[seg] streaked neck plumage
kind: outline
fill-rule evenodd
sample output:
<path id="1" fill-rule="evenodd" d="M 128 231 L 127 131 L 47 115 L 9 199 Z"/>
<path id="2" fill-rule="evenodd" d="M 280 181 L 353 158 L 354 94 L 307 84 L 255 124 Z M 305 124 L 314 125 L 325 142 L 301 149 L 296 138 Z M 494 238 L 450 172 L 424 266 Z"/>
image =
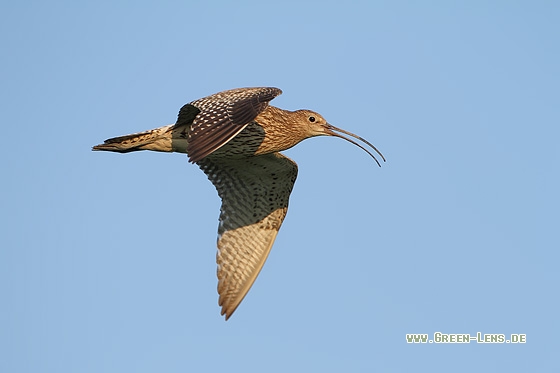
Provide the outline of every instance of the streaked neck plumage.
<path id="1" fill-rule="evenodd" d="M 290 111 L 281 109 L 273 106 L 269 106 L 253 120 L 258 123 L 265 130 L 265 136 L 262 143 L 255 153 L 256 155 L 282 151 L 291 148 L 306 138 L 311 137 L 307 129 L 301 122 L 301 116 L 298 111 Z"/>

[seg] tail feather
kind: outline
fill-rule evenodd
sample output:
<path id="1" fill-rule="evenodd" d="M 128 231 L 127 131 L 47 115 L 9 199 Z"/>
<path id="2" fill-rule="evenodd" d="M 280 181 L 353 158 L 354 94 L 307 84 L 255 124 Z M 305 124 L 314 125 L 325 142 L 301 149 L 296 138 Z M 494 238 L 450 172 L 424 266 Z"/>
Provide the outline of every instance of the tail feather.
<path id="1" fill-rule="evenodd" d="M 105 140 L 103 144 L 93 146 L 92 150 L 97 151 L 110 151 L 122 153 L 125 153 L 142 150 L 149 150 L 167 152 L 173 151 L 171 142 L 172 140 L 171 131 L 173 124 L 155 129 L 133 134 L 116 137 Z"/>

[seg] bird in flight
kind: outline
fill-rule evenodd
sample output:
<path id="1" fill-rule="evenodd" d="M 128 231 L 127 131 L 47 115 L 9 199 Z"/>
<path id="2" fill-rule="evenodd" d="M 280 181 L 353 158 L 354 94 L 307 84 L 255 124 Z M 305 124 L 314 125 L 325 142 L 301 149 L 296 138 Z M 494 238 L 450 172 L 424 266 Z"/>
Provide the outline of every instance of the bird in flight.
<path id="1" fill-rule="evenodd" d="M 281 89 L 270 87 L 232 89 L 221 92 L 188 103 L 180 109 L 176 123 L 143 132 L 108 139 L 102 144 L 94 146 L 93 150 L 125 153 L 143 150 L 186 153 L 190 162 L 197 164 L 216 188 L 222 202 L 219 220 L 217 247 L 217 268 L 219 304 L 226 320 L 232 315 L 248 292 L 264 265 L 287 211 L 289 198 L 297 176 L 297 164 L 279 152 L 290 148 L 307 138 L 318 136 L 333 136 L 345 139 L 364 150 L 381 166 L 375 155 L 366 148 L 344 134 L 362 142 L 372 149 L 385 161 L 384 157 L 371 143 L 356 135 L 331 125 L 318 113 L 308 110 L 288 111 L 269 105 L 270 101 L 282 93 Z"/>

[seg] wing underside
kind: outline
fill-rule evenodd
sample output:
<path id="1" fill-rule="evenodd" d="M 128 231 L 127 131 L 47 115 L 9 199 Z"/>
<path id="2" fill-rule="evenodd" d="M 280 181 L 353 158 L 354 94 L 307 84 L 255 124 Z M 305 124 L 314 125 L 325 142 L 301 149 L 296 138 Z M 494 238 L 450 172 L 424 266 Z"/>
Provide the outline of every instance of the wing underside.
<path id="1" fill-rule="evenodd" d="M 217 274 L 218 280 L 219 304 L 222 308 L 222 314 L 228 319 L 239 305 L 253 284 L 264 264 L 287 212 L 289 197 L 297 176 L 297 166 L 293 161 L 279 153 L 274 153 L 242 159 L 214 159 L 208 157 L 197 163 L 215 186 L 222 201 L 218 232 Z"/>

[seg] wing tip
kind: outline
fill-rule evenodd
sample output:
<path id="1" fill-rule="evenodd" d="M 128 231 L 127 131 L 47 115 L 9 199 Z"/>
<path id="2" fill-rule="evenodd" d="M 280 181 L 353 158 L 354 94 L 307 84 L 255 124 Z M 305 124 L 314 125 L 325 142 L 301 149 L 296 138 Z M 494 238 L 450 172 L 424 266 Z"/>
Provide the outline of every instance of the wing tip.
<path id="1" fill-rule="evenodd" d="M 226 322 L 231 317 L 237 308 L 240 304 L 240 302 L 238 302 L 233 308 L 232 305 L 226 305 L 222 304 L 221 299 L 220 300 L 219 305 L 222 307 L 221 312 L 221 316 L 224 316 Z"/>

